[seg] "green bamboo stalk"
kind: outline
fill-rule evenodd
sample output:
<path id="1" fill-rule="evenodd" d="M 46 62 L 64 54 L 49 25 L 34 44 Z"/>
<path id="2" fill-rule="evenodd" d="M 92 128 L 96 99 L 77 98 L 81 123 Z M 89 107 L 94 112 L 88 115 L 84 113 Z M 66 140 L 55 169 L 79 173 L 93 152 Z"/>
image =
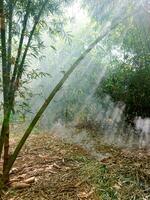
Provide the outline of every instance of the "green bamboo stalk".
<path id="1" fill-rule="evenodd" d="M 66 72 L 64 76 L 60 81 L 55 87 L 50 94 L 41 107 L 35 116 L 27 129 L 24 134 L 16 148 L 14 152 L 10 158 L 8 162 L 7 168 L 6 169 L 4 173 L 4 177 L 7 176 L 17 157 L 25 142 L 29 136 L 39 119 L 42 115 L 46 109 L 49 104 L 53 99 L 57 93 L 61 88 L 65 82 L 72 73 L 80 63 L 91 50 L 106 36 L 119 24 L 114 24 L 116 25 L 111 26 L 106 30 L 92 43 L 89 46 L 80 56 L 71 66 L 67 72 Z"/>

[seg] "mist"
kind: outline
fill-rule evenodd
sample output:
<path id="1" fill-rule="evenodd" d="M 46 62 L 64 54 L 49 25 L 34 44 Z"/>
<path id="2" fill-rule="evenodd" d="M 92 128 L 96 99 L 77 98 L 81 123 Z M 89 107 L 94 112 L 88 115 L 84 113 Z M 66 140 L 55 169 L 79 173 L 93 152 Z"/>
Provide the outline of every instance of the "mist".
<path id="1" fill-rule="evenodd" d="M 125 119 L 124 110 L 126 106 L 124 102 L 122 101 L 115 102 L 109 94 L 104 94 L 100 97 L 97 97 L 96 92 L 102 81 L 108 76 L 110 68 L 115 68 L 114 60 L 124 63 L 124 51 L 121 46 L 129 28 L 125 28 L 127 22 L 126 20 L 120 25 L 122 29 L 117 42 L 115 41 L 110 49 L 108 43 L 112 36 L 108 36 L 97 45 L 80 64 L 76 70 L 66 82 L 60 91 L 50 105 L 40 121 L 38 126 L 42 129 L 51 131 L 58 126 L 60 131 L 65 133 L 59 135 L 64 138 L 68 138 L 69 133 L 71 138 L 70 126 L 76 128 L 82 124 L 89 135 L 89 130 L 86 130 L 86 124 L 91 123 L 97 127 L 96 133 L 101 136 L 101 140 L 109 144 L 114 144 L 120 146 L 132 147 L 137 146 L 141 148 L 149 146 L 150 139 L 149 136 L 149 128 L 145 129 L 145 123 L 150 127 L 149 118 L 141 119 L 146 122 L 143 122 L 139 129 L 138 121 L 141 116 L 134 115 L 134 126 L 128 125 Z M 66 9 L 66 17 L 70 17 L 70 22 L 65 25 L 65 28 L 70 35 L 70 42 L 61 37 L 57 36 L 54 40 L 50 38 L 48 33 L 43 32 L 44 48 L 41 53 L 41 59 L 33 61 L 33 66 L 37 69 L 48 74 L 46 77 L 37 79 L 31 83 L 30 87 L 32 92 L 37 91 L 30 103 L 31 111 L 32 114 L 27 114 L 31 118 L 45 99 L 46 99 L 48 92 L 57 84 L 69 67 L 74 61 L 87 47 L 99 33 L 104 29 L 108 29 L 110 23 L 127 14 L 126 9 L 130 2 L 124 1 L 120 6 L 117 1 L 111 8 L 111 12 L 110 14 L 113 19 L 109 18 L 105 24 L 101 23 L 101 13 L 94 13 L 99 10 L 95 4 L 92 13 L 85 7 L 85 9 L 81 1 L 78 1 Z M 140 8 L 143 13 L 140 3 L 132 2 L 135 10 Z M 83 130 L 77 137 L 82 138 L 78 141 L 82 144 Z M 134 55 L 130 52 L 128 57 L 132 58 Z M 65 130 L 59 127 L 61 122 L 61 127 L 65 126 Z M 134 15 L 134 11 L 128 15 Z M 93 26 L 93 19 L 95 23 Z M 75 140 L 73 136 L 72 141 Z"/>
<path id="2" fill-rule="evenodd" d="M 42 130 L 46 130 L 50 132 L 58 126 L 60 131 L 66 133 L 59 135 L 64 138 L 70 134 L 70 138 L 73 137 L 69 127 L 74 127 L 74 131 L 80 127 L 78 131 L 78 142 L 82 143 L 83 132 L 89 135 L 91 130 L 87 130 L 90 125 L 92 130 L 95 125 L 95 130 L 96 134 L 100 135 L 100 140 L 109 144 L 114 144 L 120 146 L 132 147 L 137 146 L 141 148 L 145 147 L 149 147 L 150 141 L 150 125 L 149 116 L 141 116 L 135 113 L 132 117 L 133 125 L 127 123 L 125 114 L 126 104 L 123 100 L 115 100 L 108 92 L 103 92 L 98 96 L 97 89 L 103 87 L 103 82 L 110 75 L 110 70 L 115 69 L 116 65 L 127 64 L 133 64 L 132 59 L 135 55 L 134 51 L 127 49 L 124 45 L 124 39 L 128 34 L 130 28 L 127 23 L 134 23 L 134 18 L 139 17 L 142 15 L 147 19 L 143 2 L 129 1 L 121 1 L 121 5 L 117 0 L 109 4 L 106 2 L 101 5 L 96 0 L 94 4 L 89 0 L 87 4 L 83 1 L 76 1 L 64 8 L 64 18 L 68 20 L 64 26 L 64 32 L 53 37 L 46 31 L 41 32 L 41 38 L 44 48 L 40 50 L 38 60 L 35 56 L 31 58 L 30 65 L 26 70 L 28 79 L 35 72 L 42 75 L 27 83 L 28 93 L 27 97 L 25 101 L 30 107 L 22 111 L 27 124 L 33 117 L 42 103 L 45 101 L 49 93 L 64 75 L 70 66 L 99 34 L 101 32 L 109 29 L 109 25 L 116 23 L 122 19 L 118 26 L 120 30 L 115 29 L 99 43 L 96 46 L 83 60 L 65 83 L 48 108 L 40 120 L 37 126 Z M 47 23 L 51 23 L 52 19 L 50 15 L 47 20 Z M 127 9 L 130 5 L 132 11 Z M 60 123 L 65 129 L 59 127 Z M 127 53 L 128 59 L 124 58 Z M 141 24 L 139 21 L 138 25 L 140 28 Z M 76 139 L 72 138 L 72 142 Z M 99 11 L 103 9 L 102 13 Z M 60 25 L 61 19 L 58 24 Z M 147 26 L 145 30 L 149 28 Z"/>

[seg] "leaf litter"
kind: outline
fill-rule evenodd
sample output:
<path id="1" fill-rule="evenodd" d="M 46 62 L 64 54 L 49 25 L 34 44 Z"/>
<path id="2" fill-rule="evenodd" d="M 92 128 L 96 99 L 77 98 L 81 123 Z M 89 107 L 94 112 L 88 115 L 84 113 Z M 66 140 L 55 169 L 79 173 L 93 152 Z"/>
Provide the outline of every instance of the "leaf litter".
<path id="1" fill-rule="evenodd" d="M 61 200 L 129 200 L 150 200 L 150 151 L 145 149 L 141 150 L 133 149 L 123 149 L 112 146 L 102 145 L 97 145 L 97 151 L 103 153 L 109 154 L 109 156 L 102 158 L 104 159 L 99 160 L 93 157 L 89 152 L 79 145 L 72 144 L 64 142 L 54 135 L 45 133 L 40 134 L 35 134 L 30 137 L 20 154 L 11 172 L 10 179 L 10 188 L 6 191 L 2 197 L 3 200 L 40 200 L 45 199 L 54 200 L 52 199 Z M 13 135 L 13 146 L 19 139 L 21 135 Z"/>

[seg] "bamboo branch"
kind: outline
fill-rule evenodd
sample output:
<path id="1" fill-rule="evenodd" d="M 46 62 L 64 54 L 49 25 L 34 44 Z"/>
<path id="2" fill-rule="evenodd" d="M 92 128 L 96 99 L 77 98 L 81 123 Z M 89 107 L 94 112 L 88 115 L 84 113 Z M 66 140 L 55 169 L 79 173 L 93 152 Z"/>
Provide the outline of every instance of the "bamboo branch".
<path id="1" fill-rule="evenodd" d="M 7 66 L 9 73 L 9 84 L 10 82 L 10 77 L 11 65 L 11 61 L 12 47 L 12 23 L 13 9 L 13 5 L 11 1 L 10 0 L 9 7 L 9 11 L 8 24 L 9 28 L 8 29 L 8 54 L 7 52 L 8 56 Z"/>
<path id="2" fill-rule="evenodd" d="M 1 37 L 2 55 L 2 68 L 3 84 L 4 95 L 6 95 L 7 87 L 6 89 L 7 83 L 7 61 L 6 57 L 7 59 L 6 44 L 6 31 L 5 18 L 4 9 L 3 0 L 0 0 L 0 27 Z"/>
<path id="3" fill-rule="evenodd" d="M 27 54 L 28 51 L 33 37 L 35 31 L 40 19 L 44 9 L 45 9 L 46 6 L 49 0 L 45 0 L 45 1 L 42 6 L 37 16 L 33 27 L 30 33 L 30 35 L 25 49 L 22 59 L 21 64 L 20 64 L 18 72 L 16 82 L 18 86 L 19 82 L 19 81 L 22 76 L 24 65 Z"/>
<path id="4" fill-rule="evenodd" d="M 29 0 L 27 4 L 26 11 L 23 22 L 23 26 L 20 39 L 19 44 L 17 55 L 15 64 L 13 73 L 11 82 L 10 91 L 11 92 L 13 88 L 16 77 L 17 71 L 19 66 L 18 66 L 20 59 L 21 56 L 23 43 L 26 29 L 27 25 L 27 23 L 29 16 L 30 12 L 30 8 L 31 0 Z"/>

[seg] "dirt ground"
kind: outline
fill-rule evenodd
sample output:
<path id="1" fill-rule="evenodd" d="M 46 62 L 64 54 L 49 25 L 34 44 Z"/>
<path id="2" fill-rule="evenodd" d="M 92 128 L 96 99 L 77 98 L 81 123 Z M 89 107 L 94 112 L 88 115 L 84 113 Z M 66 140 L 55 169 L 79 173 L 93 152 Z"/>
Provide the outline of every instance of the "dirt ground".
<path id="1" fill-rule="evenodd" d="M 52 134 L 42 133 L 44 134 L 33 134 L 28 140 L 20 154 L 11 172 L 10 181 L 10 187 L 6 192 L 5 190 L 1 200 L 78 200 L 150 200 L 150 150 L 132 150 L 115 148 L 110 146 L 101 145 L 97 148 L 99 152 L 105 153 L 109 153 L 111 156 L 98 160 L 92 156 L 88 152 L 78 145 L 69 144 Z M 11 147 L 13 148 L 21 136 L 12 136 Z"/>

